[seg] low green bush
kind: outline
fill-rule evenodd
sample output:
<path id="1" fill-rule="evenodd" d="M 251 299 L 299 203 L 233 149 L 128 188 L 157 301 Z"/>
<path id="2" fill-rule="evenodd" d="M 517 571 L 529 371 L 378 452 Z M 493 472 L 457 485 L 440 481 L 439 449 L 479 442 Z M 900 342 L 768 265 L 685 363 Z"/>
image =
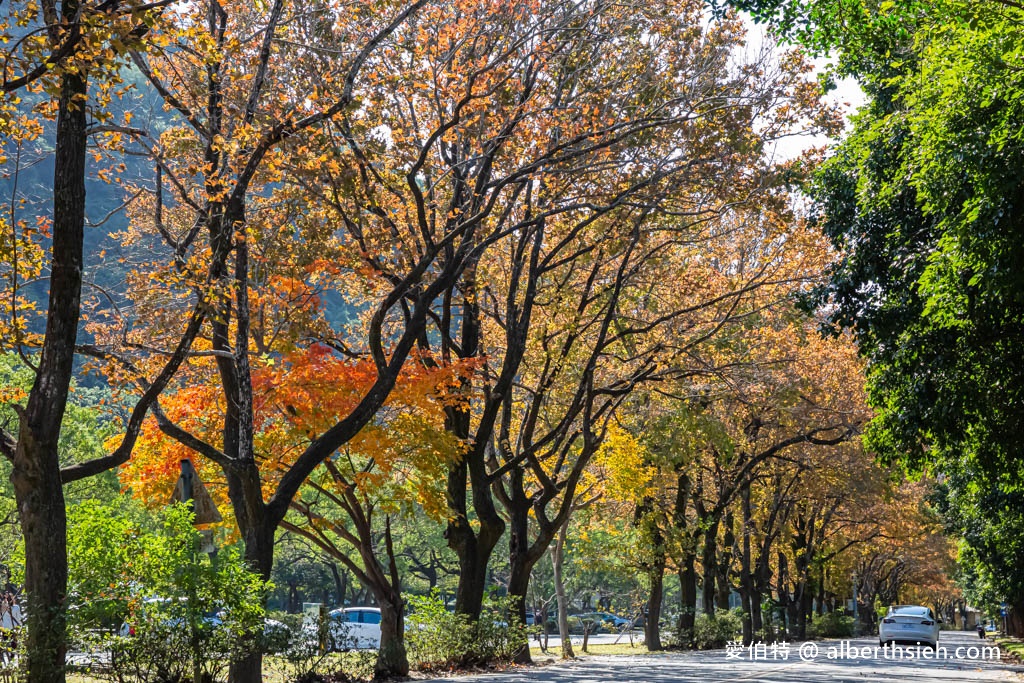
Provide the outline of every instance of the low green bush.
<path id="1" fill-rule="evenodd" d="M 513 614 L 511 602 L 508 598 L 487 598 L 479 621 L 472 622 L 466 616 L 449 611 L 439 594 L 435 592 L 425 596 L 407 596 L 410 613 L 406 620 L 406 644 L 411 667 L 424 670 L 456 668 L 511 660 L 515 654 L 527 645 L 527 630 Z"/>
<path id="2" fill-rule="evenodd" d="M 696 616 L 694 628 L 694 644 L 697 649 L 713 649 L 725 647 L 726 643 L 736 639 L 742 628 L 742 618 L 739 610 L 725 610 L 719 609 L 714 615 L 700 614 Z"/>
<path id="3" fill-rule="evenodd" d="M 846 616 L 836 612 L 828 612 L 814 618 L 808 629 L 809 636 L 823 638 L 839 638 L 852 637 L 854 633 L 854 619 L 850 616 Z"/>
<path id="4" fill-rule="evenodd" d="M 160 683 L 190 679 L 217 680 L 226 674 L 227 662 L 263 646 L 264 616 L 262 597 L 267 585 L 246 566 L 237 547 L 222 548 L 215 562 L 199 551 L 203 539 L 192 523 L 193 515 L 184 505 L 177 505 L 149 518 L 123 501 L 106 504 L 86 500 L 69 511 L 68 547 L 70 574 L 67 626 L 69 638 L 78 650 L 91 653 L 110 652 L 110 664 L 96 674 L 121 683 Z"/>

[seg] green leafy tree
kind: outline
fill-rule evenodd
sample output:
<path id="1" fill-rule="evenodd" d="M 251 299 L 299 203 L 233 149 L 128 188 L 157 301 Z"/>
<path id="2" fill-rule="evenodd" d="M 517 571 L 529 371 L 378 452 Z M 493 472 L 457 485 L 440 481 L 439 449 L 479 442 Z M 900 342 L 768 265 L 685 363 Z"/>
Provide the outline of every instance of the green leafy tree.
<path id="1" fill-rule="evenodd" d="M 966 472 L 951 477 L 939 487 L 935 500 L 946 521 L 948 529 L 961 538 L 959 557 L 961 567 L 960 580 L 969 603 L 984 608 L 994 615 L 1002 602 L 1012 607 L 1008 614 L 1007 631 L 1018 634 L 1024 631 L 1024 492 L 990 485 L 981 478 L 973 478 Z"/>
<path id="2" fill-rule="evenodd" d="M 95 458 L 105 454 L 104 442 L 112 435 L 114 428 L 110 419 L 112 407 L 109 403 L 109 393 L 105 389 L 84 387 L 72 381 L 69 398 L 57 443 L 58 456 L 62 466 L 78 460 Z M 20 584 L 23 574 L 23 551 L 19 549 L 23 541 L 11 479 L 11 462 L 0 458 L 0 563 L 9 567 L 16 584 Z M 28 394 L 35 377 L 33 371 L 15 354 L 0 355 L 0 429 L 8 429 L 17 424 L 18 417 L 12 405 Z M 69 484 L 65 489 L 65 500 L 70 506 L 89 498 L 108 501 L 117 497 L 121 488 L 115 472 L 104 472 L 98 476 Z"/>
<path id="3" fill-rule="evenodd" d="M 222 549 L 214 560 L 200 552 L 202 536 L 192 523 L 193 513 L 181 504 L 153 516 L 125 498 L 106 503 L 87 501 L 70 508 L 68 541 L 70 569 L 68 623 L 71 636 L 87 648 L 113 652 L 111 675 L 118 681 L 205 679 L 224 673 L 229 657 L 262 646 L 264 594 L 268 586 L 246 566 L 237 547 Z"/>
<path id="4" fill-rule="evenodd" d="M 876 416 L 867 430 L 868 444 L 885 458 L 918 470 L 933 470 L 946 474 L 948 525 L 962 537 L 961 563 L 1004 601 L 1018 601 L 1024 579 L 1003 565 L 1017 557 L 1012 538 L 1020 537 L 1020 490 L 1024 480 L 1024 457 L 1019 438 L 1024 420 L 1024 275 L 1019 266 L 1024 253 L 1024 146 L 1024 76 L 1020 24 L 1024 11 L 1016 2 L 865 2 L 744 0 L 740 4 L 815 50 L 837 49 L 841 73 L 857 75 L 870 100 L 811 188 L 819 223 L 843 256 L 811 306 L 827 304 L 833 329 L 852 328 L 868 361 L 868 391 Z"/>

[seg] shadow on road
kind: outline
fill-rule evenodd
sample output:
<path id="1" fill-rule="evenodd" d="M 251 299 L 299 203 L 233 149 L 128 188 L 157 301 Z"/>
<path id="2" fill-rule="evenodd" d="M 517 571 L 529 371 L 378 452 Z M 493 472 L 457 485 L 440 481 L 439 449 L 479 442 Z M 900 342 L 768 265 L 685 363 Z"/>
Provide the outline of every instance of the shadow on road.
<path id="1" fill-rule="evenodd" d="M 633 656 L 592 656 L 582 660 L 495 674 L 444 680 L 471 680 L 489 683 L 603 683 L 607 682 L 670 683 L 689 681 L 712 683 L 731 681 L 797 683 L 864 683 L 871 682 L 944 683 L 956 681 L 1022 681 L 1024 668 L 1006 663 L 981 659 L 980 646 L 994 647 L 993 641 L 982 641 L 973 633 L 943 632 L 938 646 L 945 649 L 945 660 L 919 659 L 915 648 L 896 654 L 878 649 L 876 658 L 875 652 L 878 642 L 876 638 L 850 639 L 844 646 L 840 640 L 814 641 L 815 648 L 801 649 L 801 643 L 790 643 L 786 659 L 778 647 L 773 660 L 771 649 L 755 652 L 746 649 L 729 653 L 725 650 Z M 807 661 L 800 660 L 802 651 Z M 852 657 L 853 647 L 858 656 Z"/>

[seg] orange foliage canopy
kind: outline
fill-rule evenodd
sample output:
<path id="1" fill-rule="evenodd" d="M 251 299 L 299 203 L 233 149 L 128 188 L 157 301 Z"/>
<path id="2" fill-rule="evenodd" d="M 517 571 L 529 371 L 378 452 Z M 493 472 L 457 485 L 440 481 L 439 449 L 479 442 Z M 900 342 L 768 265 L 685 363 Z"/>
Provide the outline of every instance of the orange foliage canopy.
<path id="1" fill-rule="evenodd" d="M 475 371 L 478 361 L 439 366 L 422 357 L 407 364 L 382 411 L 333 460 L 334 465 L 348 474 L 363 497 L 416 501 L 435 517 L 444 514 L 443 491 L 430 485 L 444 478 L 439 473 L 448 462 L 459 455 L 459 445 L 444 429 L 444 408 L 462 399 L 455 390 L 466 375 Z M 372 360 L 346 360 L 321 343 L 274 357 L 265 357 L 253 371 L 255 440 L 263 479 L 264 496 L 269 498 L 281 475 L 312 439 L 352 411 L 375 380 L 377 372 Z M 168 503 L 177 480 L 180 460 L 191 460 L 224 516 L 226 528 L 234 529 L 226 482 L 220 466 L 198 455 L 189 447 L 161 432 L 157 419 L 151 416 L 144 425 L 133 459 L 119 471 L 124 487 L 152 506 Z M 219 386 L 213 381 L 200 381 L 181 388 L 161 401 L 162 413 L 176 425 L 211 444 L 221 444 L 224 406 Z"/>

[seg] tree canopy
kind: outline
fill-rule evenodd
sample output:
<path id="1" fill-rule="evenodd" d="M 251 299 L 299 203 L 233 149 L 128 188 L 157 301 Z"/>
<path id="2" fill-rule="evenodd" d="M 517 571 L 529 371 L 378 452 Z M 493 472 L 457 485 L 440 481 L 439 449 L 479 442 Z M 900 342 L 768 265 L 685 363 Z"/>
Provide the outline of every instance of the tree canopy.
<path id="1" fill-rule="evenodd" d="M 0 119 L 9 208 L 0 212 L 0 447 L 10 461 L 20 537 L 30 617 L 28 660 L 32 683 L 62 683 L 67 629 L 67 590 L 109 597 L 142 620 L 133 582 L 169 594 L 181 588 L 141 555 L 167 556 L 206 598 L 230 583 L 248 598 L 229 607 L 256 619 L 266 606 L 297 610 L 306 597 L 381 609 L 376 677 L 405 676 L 415 664 L 531 657 L 519 625 L 554 612 L 567 657 L 573 603 L 643 619 L 647 649 L 703 646 L 716 627 L 743 639 L 800 638 L 843 624 L 845 599 L 858 595 L 862 628 L 872 628 L 877 608 L 914 598 L 948 614 L 962 598 L 951 561 L 958 544 L 960 583 L 973 601 L 1020 600 L 1016 562 L 1024 379 L 1020 99 L 1020 8 L 1011 3 L 742 0 L 711 13 L 700 0 L 606 1 L 385 0 L 378 2 L 44 0 L 1 10 Z M 160 518 L 186 461 L 192 461 L 224 519 L 199 536 L 181 511 Z M 269 650 L 248 630 L 224 651 L 232 683 L 256 681 Z M 833 76 L 856 76 L 870 98 L 844 133 L 841 112 L 822 99 Z M 832 147 L 779 156 L 781 140 L 824 134 L 838 138 Z M 774 26 L 772 37 L 753 50 L 739 8 Z M 807 56 L 832 51 L 839 57 L 833 71 L 818 75 Z M 407 646 L 405 620 L 411 592 L 422 613 Z M 226 564 L 197 556 L 195 544 L 213 538 Z M 201 618 L 186 613 L 197 667 Z M 88 548 L 121 535 L 126 540 L 107 556 Z M 40 180 L 52 149 L 53 188 Z M 739 603 L 740 618 L 715 616 Z"/>

